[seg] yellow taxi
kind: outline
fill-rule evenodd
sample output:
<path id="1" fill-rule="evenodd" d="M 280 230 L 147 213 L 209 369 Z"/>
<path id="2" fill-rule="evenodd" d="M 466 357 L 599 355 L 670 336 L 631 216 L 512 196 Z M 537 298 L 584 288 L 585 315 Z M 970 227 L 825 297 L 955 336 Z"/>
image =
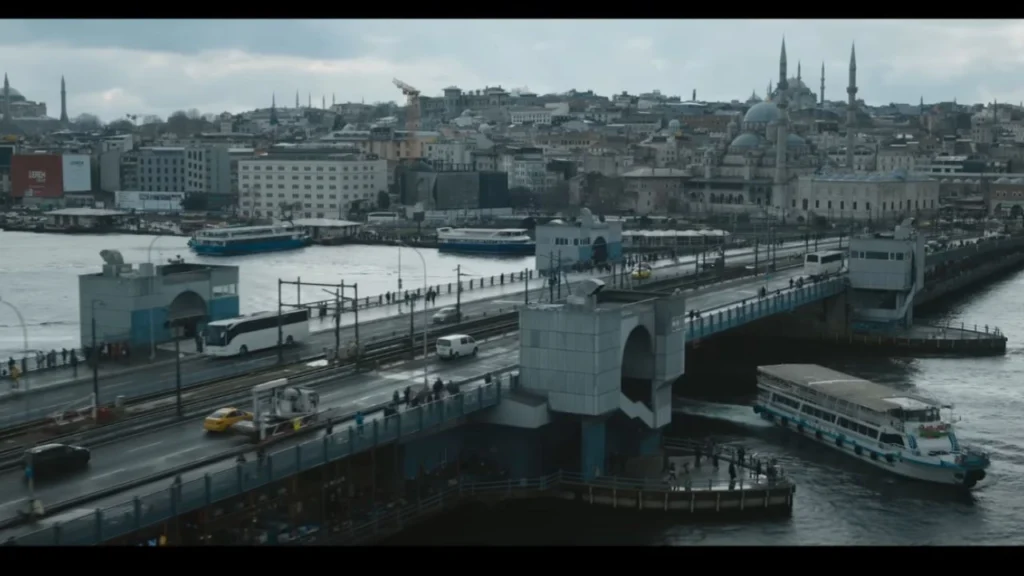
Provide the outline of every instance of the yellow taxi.
<path id="1" fill-rule="evenodd" d="M 652 275 L 652 271 L 649 266 L 645 265 L 639 265 L 632 273 L 632 278 L 636 280 L 645 280 L 649 279 Z"/>
<path id="2" fill-rule="evenodd" d="M 230 427 L 239 422 L 253 420 L 253 416 L 251 413 L 233 408 L 223 408 L 214 412 L 204 420 L 203 429 L 209 432 L 226 432 Z"/>

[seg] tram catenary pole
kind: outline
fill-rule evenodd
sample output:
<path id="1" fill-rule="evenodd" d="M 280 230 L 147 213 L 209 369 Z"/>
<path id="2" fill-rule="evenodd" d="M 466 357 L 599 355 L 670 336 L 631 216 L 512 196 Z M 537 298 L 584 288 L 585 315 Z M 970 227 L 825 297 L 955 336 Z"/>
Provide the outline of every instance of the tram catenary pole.
<path id="1" fill-rule="evenodd" d="M 285 285 L 293 285 L 314 288 L 320 288 L 334 298 L 338 306 L 339 313 L 343 310 L 346 302 L 352 302 L 354 314 L 354 336 L 356 347 L 360 350 L 358 303 L 358 284 L 348 284 L 343 281 L 339 284 L 331 284 L 303 281 L 299 278 L 295 281 L 279 280 L 279 297 L 283 294 L 281 287 Z M 298 300 L 294 303 L 285 302 L 279 298 L 279 349 L 283 346 L 280 315 L 284 308 L 298 308 L 312 306 L 313 302 L 303 305 Z M 340 349 L 340 315 L 336 322 L 336 343 Z M 353 290 L 353 296 L 345 296 L 344 291 Z M 281 356 L 279 352 L 279 361 Z"/>

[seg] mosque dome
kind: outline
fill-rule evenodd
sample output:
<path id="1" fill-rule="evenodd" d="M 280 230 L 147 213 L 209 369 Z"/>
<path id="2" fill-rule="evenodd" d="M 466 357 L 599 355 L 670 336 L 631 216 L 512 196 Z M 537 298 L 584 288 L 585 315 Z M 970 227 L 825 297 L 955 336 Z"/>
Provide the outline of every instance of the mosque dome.
<path id="1" fill-rule="evenodd" d="M 746 132 L 734 138 L 729 147 L 731 151 L 745 151 L 749 149 L 757 148 L 761 145 L 762 141 L 761 137 L 756 134 L 750 132 Z"/>
<path id="2" fill-rule="evenodd" d="M 790 149 L 803 148 L 807 147 L 806 141 L 800 136 L 795 134 L 789 133 L 787 136 L 787 148 Z"/>
<path id="3" fill-rule="evenodd" d="M 775 104 L 771 102 L 760 102 L 751 107 L 744 116 L 743 123 L 766 123 L 780 120 L 782 116 L 781 112 Z"/>
<path id="4" fill-rule="evenodd" d="M 668 128 L 673 131 L 678 131 L 680 128 L 680 124 L 679 120 L 675 119 L 672 119 L 668 124 Z"/>
<path id="5" fill-rule="evenodd" d="M 11 102 L 27 101 L 26 99 L 18 90 L 13 87 L 9 87 L 9 97 Z"/>

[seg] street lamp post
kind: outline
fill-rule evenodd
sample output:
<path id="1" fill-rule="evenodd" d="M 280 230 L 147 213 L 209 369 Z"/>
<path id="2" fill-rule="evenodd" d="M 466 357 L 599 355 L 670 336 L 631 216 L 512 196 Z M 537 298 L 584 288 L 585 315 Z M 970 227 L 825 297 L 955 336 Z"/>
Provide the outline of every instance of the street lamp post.
<path id="1" fill-rule="evenodd" d="M 99 353 L 97 348 L 96 335 L 96 325 L 95 310 L 98 303 L 100 307 L 106 307 L 102 301 L 92 299 L 90 306 L 91 334 L 92 375 L 93 395 L 93 418 L 96 419 L 98 415 L 99 395 L 98 371 Z"/>
<path id="2" fill-rule="evenodd" d="M 152 304 L 149 309 L 149 324 L 151 345 L 150 356 L 152 362 L 155 358 L 155 331 Z M 147 250 L 147 263 L 152 264 L 151 255 L 152 248 L 156 242 L 164 236 L 160 235 L 156 235 L 149 244 Z M 155 274 L 151 273 L 149 280 L 149 292 L 151 296 L 155 290 L 154 284 L 155 282 Z"/>
<path id="3" fill-rule="evenodd" d="M 414 251 L 421 261 L 423 269 L 423 289 L 422 296 L 424 300 L 423 305 L 423 328 L 424 332 L 423 337 L 423 382 L 425 387 L 429 387 L 428 382 L 428 362 L 426 361 L 428 352 L 429 309 L 426 303 L 426 295 L 428 288 L 428 268 L 424 257 L 419 249 L 400 243 L 399 244 L 399 253 L 401 252 L 401 248 L 404 247 Z M 410 318 L 412 322 L 412 318 L 414 307 L 410 306 Z M 457 306 L 457 316 L 461 320 L 459 314 Z"/>
<path id="4" fill-rule="evenodd" d="M 23 354 L 28 352 L 28 337 L 27 326 L 19 309 L 10 302 L 0 298 L 0 303 L 4 304 L 12 310 L 16 315 L 20 323 L 23 335 Z"/>

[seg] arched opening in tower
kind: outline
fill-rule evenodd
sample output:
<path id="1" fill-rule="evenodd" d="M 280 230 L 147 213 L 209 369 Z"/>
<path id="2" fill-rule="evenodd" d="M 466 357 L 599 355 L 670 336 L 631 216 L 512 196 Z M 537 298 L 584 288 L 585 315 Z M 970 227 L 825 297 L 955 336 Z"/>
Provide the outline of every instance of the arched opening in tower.
<path id="1" fill-rule="evenodd" d="M 594 241 L 592 245 L 592 261 L 596 264 L 602 264 L 608 261 L 608 249 L 606 241 L 604 238 L 599 236 Z"/>
<path id="2" fill-rule="evenodd" d="M 198 327 L 208 319 L 207 303 L 200 295 L 190 290 L 181 293 L 173 299 L 168 309 L 168 320 L 181 328 L 180 333 L 182 337 L 191 338 L 197 334 Z"/>
<path id="3" fill-rule="evenodd" d="M 649 331 L 644 326 L 635 326 L 627 338 L 623 351 L 623 356 L 621 364 L 621 387 L 623 392 L 631 401 L 643 403 L 649 410 L 653 410 L 652 393 L 652 385 L 654 377 L 655 359 L 653 339 Z"/>

